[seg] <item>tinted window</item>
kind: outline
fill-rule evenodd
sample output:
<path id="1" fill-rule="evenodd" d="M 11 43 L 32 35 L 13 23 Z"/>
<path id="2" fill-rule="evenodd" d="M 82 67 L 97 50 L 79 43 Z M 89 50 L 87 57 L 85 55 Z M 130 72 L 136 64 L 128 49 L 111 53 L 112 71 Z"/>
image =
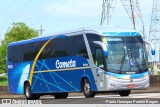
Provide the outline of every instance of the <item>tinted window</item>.
<path id="1" fill-rule="evenodd" d="M 21 46 L 17 45 L 18 46 L 14 46 L 8 47 L 8 60 L 12 62 L 19 62 L 23 61 L 23 56 L 21 48 Z"/>
<path id="2" fill-rule="evenodd" d="M 103 69 L 104 65 L 102 64 L 104 64 L 103 60 L 103 56 L 102 49 L 98 48 L 96 50 L 96 64 L 98 67 L 102 67 Z"/>
<path id="3" fill-rule="evenodd" d="M 34 48 L 34 44 L 33 43 L 29 44 L 23 45 L 23 61 L 28 61 L 33 59 L 35 55 L 34 56 L 35 49 Z"/>
<path id="4" fill-rule="evenodd" d="M 88 34 L 86 35 L 88 40 L 89 44 L 91 50 L 92 56 L 95 62 L 96 49 L 96 47 L 99 47 L 94 43 L 92 42 L 95 41 L 101 41 L 101 37 L 99 35 L 93 34 Z"/>
<path id="5" fill-rule="evenodd" d="M 80 56 L 88 58 L 88 56 L 84 40 L 82 35 L 78 35 L 76 36 L 66 37 L 54 39 L 49 42 L 43 50 L 39 57 L 39 59 L 55 58 L 57 57 L 74 56 Z M 8 57 L 9 61 L 16 62 L 26 61 L 30 61 L 34 60 L 36 56 L 40 50 L 47 41 L 38 41 L 40 42 L 36 42 L 28 44 L 21 45 L 9 47 L 8 50 Z"/>
<path id="6" fill-rule="evenodd" d="M 55 39 L 54 39 L 47 45 L 43 51 L 41 56 L 44 56 L 42 57 L 41 58 L 41 59 L 52 58 L 60 57 L 71 56 L 80 56 L 88 58 L 88 56 L 86 48 L 83 37 L 82 35 L 78 35 L 76 36 L 66 37 Z"/>
<path id="7" fill-rule="evenodd" d="M 13 56 L 14 58 L 13 54 L 11 54 L 13 51 L 13 45 L 12 47 L 8 47 L 8 60 L 12 62 L 13 62 Z"/>

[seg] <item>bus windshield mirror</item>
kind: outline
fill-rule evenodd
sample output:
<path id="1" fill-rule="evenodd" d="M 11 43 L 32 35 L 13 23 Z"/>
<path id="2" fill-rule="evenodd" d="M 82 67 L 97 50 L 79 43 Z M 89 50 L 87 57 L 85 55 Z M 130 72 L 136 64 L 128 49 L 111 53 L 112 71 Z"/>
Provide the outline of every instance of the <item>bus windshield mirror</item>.
<path id="1" fill-rule="evenodd" d="M 143 41 L 151 47 L 151 54 L 154 55 L 155 55 L 155 49 L 154 44 L 148 41 Z"/>

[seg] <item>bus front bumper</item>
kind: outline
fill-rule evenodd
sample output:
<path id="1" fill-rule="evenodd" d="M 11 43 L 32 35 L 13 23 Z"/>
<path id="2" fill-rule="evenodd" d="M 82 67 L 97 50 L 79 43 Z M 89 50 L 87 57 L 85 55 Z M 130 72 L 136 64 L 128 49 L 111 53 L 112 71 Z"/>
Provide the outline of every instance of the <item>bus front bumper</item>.
<path id="1" fill-rule="evenodd" d="M 130 79 L 131 78 L 127 79 L 120 79 L 109 76 L 106 76 L 106 84 L 107 82 L 106 87 L 107 91 L 111 91 L 122 90 L 134 90 L 141 89 L 145 89 L 149 88 L 149 79 L 150 81 L 149 75 L 145 75 L 147 76 L 144 76 L 140 78 Z"/>

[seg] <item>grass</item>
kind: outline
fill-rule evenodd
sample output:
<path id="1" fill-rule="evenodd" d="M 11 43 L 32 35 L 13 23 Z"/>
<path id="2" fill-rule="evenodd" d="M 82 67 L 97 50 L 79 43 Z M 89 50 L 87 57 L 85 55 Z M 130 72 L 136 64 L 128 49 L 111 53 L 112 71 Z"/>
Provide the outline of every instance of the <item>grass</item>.
<path id="1" fill-rule="evenodd" d="M 8 85 L 7 76 L 6 75 L 1 77 L 0 78 L 0 86 L 7 86 Z"/>

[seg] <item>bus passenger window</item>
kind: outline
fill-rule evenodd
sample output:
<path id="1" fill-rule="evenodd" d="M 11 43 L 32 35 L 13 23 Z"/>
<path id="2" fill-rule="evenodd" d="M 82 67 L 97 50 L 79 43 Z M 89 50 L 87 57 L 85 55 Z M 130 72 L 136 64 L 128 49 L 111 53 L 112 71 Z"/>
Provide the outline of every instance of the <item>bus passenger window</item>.
<path id="1" fill-rule="evenodd" d="M 96 59 L 95 63 L 98 67 L 103 68 L 104 68 L 103 62 L 103 58 L 102 49 L 98 48 L 97 50 L 96 48 Z"/>

